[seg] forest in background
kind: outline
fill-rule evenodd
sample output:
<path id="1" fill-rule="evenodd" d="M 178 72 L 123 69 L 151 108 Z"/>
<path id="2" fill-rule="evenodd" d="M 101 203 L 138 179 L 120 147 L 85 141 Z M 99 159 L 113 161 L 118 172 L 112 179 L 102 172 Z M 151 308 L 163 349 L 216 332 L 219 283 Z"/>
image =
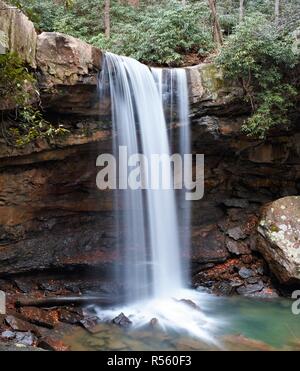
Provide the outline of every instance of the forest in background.
<path id="1" fill-rule="evenodd" d="M 290 32 L 300 26 L 300 0 L 88 0 L 9 0 L 10 3 L 24 10 L 34 23 L 39 31 L 55 31 L 65 33 L 81 39 L 100 48 L 135 58 L 143 62 L 161 65 L 177 66 L 204 58 L 215 49 L 215 43 L 220 43 L 235 32 L 237 26 L 242 20 L 260 17 L 263 23 L 276 22 L 279 29 Z M 193 55 L 193 59 L 185 58 L 189 55 Z"/>
<path id="2" fill-rule="evenodd" d="M 244 90 L 246 102 L 253 113 L 243 126 L 244 133 L 264 139 L 272 127 L 280 125 L 289 125 L 298 100 L 299 93 L 298 84 L 300 21 L 300 0 L 88 0 L 9 0 L 10 4 L 23 10 L 35 24 L 38 31 L 56 31 L 74 36 L 105 50 L 124 55 L 130 56 L 150 65 L 177 67 L 195 64 L 204 61 L 213 61 L 223 68 L 225 77 L 239 82 Z"/>

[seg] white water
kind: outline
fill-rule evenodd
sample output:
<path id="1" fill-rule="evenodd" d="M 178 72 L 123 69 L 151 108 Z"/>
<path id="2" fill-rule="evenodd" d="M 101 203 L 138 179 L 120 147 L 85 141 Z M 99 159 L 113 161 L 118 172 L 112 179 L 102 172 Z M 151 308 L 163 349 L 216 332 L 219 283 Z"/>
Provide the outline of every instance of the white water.
<path id="1" fill-rule="evenodd" d="M 166 328 L 170 327 L 185 330 L 208 341 L 212 341 L 210 333 L 215 322 L 209 319 L 201 312 L 178 300 L 191 299 L 198 303 L 201 296 L 203 302 L 204 295 L 188 289 L 184 255 L 185 245 L 190 244 L 188 228 L 182 241 L 179 237 L 179 225 L 174 190 L 121 190 L 116 192 L 117 203 L 124 205 L 125 213 L 119 217 L 119 248 L 124 260 L 124 269 L 117 272 L 117 278 L 125 283 L 126 306 L 105 311 L 99 310 L 99 317 L 110 319 L 122 311 L 131 318 L 135 326 L 142 326 L 150 321 L 154 317 L 158 319 L 161 326 Z M 185 70 L 174 70 L 169 87 L 165 88 L 163 81 L 163 70 L 156 70 L 152 73 L 148 67 L 131 58 L 118 56 L 107 52 L 100 82 L 100 90 L 108 86 L 111 97 L 113 127 L 116 134 L 114 145 L 115 157 L 120 145 L 127 145 L 128 154 L 143 153 L 148 159 L 153 155 L 170 154 L 170 146 L 162 99 L 165 94 L 169 94 L 171 104 L 169 108 L 171 122 L 175 107 L 182 125 L 181 132 L 180 152 L 185 153 L 190 150 L 190 143 L 188 121 L 188 96 Z M 172 171 L 163 174 L 172 185 Z M 176 81 L 178 97 L 174 100 L 174 81 Z M 189 223 L 190 205 L 185 210 Z"/>
<path id="2" fill-rule="evenodd" d="M 144 197 L 141 190 L 132 190 L 128 189 L 118 193 L 126 212 L 120 227 L 122 235 L 121 248 L 125 253 L 125 265 L 124 278 L 127 289 L 127 297 L 130 302 L 148 297 L 167 297 L 171 296 L 184 287 L 182 276 L 182 270 L 175 198 L 173 190 L 146 190 Z M 113 54 L 106 53 L 103 75 L 108 77 L 112 104 L 113 126 L 117 134 L 116 138 L 115 149 L 120 145 L 127 146 L 129 155 L 143 153 L 149 160 L 153 154 L 170 154 L 167 130 L 162 104 L 152 73 L 148 67 L 131 58 L 117 56 Z M 173 184 L 171 171 L 162 175 L 169 177 L 168 181 Z"/>
<path id="3" fill-rule="evenodd" d="M 169 69 L 153 68 L 152 73 L 158 88 L 159 94 L 163 104 L 166 120 L 169 124 L 171 128 L 176 124 L 175 126 L 179 126 L 179 141 L 173 150 L 181 154 L 182 158 L 187 154 L 191 154 L 191 141 L 189 121 L 189 97 L 187 75 L 186 70 L 182 68 Z M 179 213 L 178 217 L 180 230 L 180 240 L 181 254 L 184 259 L 182 263 L 184 270 L 184 276 L 185 282 L 188 282 L 189 272 L 190 249 L 191 241 L 191 203 L 185 200 L 186 189 L 183 187 L 177 200 Z M 169 129 L 169 138 L 171 147 L 174 140 L 173 130 Z M 190 157 L 185 158 L 186 169 L 191 169 L 193 165 L 189 162 Z"/>

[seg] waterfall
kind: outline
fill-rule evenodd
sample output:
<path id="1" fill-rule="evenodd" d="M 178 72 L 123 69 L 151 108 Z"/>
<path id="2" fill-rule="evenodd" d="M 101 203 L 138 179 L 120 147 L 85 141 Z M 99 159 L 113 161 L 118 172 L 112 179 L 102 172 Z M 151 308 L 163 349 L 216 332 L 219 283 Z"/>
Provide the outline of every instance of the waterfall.
<path id="1" fill-rule="evenodd" d="M 149 186 L 151 173 L 139 174 L 139 181 L 146 186 L 127 190 L 128 175 L 127 170 L 119 168 L 119 189 L 115 191 L 116 212 L 119 238 L 118 245 L 123 267 L 121 271 L 117 270 L 117 280 L 125 283 L 126 302 L 118 308 L 104 309 L 96 308 L 99 318 L 106 320 L 112 319 L 122 311 L 128 315 L 136 327 L 148 325 L 150 320 L 155 318 L 163 329 L 170 328 L 186 332 L 210 342 L 215 342 L 212 334 L 216 321 L 206 316 L 204 310 L 213 305 L 213 299 L 202 293 L 188 289 L 187 257 L 190 246 L 190 203 L 184 199 L 184 190 L 179 190 L 179 197 L 173 189 L 153 188 Z M 185 69 L 151 69 L 131 58 L 106 53 L 102 72 L 99 80 L 100 96 L 110 94 L 114 139 L 114 156 L 124 155 L 123 151 L 126 146 L 129 165 L 134 167 L 129 158 L 141 152 L 147 160 L 153 155 L 169 155 L 173 146 L 173 135 L 169 124 L 178 124 L 180 137 L 177 141 L 177 152 L 183 155 L 190 152 L 189 115 L 187 80 Z M 168 184 L 173 184 L 174 180 L 171 169 L 165 169 L 163 174 L 156 175 L 155 184 L 161 184 L 161 175 Z M 179 231 L 181 225 L 184 225 L 181 237 Z M 197 306 L 200 302 L 201 309 Z"/>
<path id="2" fill-rule="evenodd" d="M 125 189 L 117 192 L 117 197 L 122 199 L 120 204 L 124 205 L 125 213 L 120 222 L 120 250 L 124 259 L 123 279 L 126 285 L 126 296 L 128 301 L 140 300 L 152 296 L 156 298 L 161 297 L 169 297 L 175 294 L 184 287 L 176 204 L 174 190 L 156 189 L 137 190 Z M 153 75 L 148 67 L 131 58 L 118 56 L 107 52 L 105 58 L 102 79 L 99 86 L 107 86 L 108 78 L 112 105 L 112 114 L 113 128 L 116 133 L 114 148 L 116 156 L 120 146 L 127 146 L 128 157 L 142 152 L 148 160 L 153 155 L 170 155 L 170 150 L 166 122 L 164 115 L 162 102 Z M 163 175 L 168 183 L 173 184 L 171 169 Z"/>
<path id="3" fill-rule="evenodd" d="M 165 69 L 159 68 L 152 68 L 152 73 L 154 77 L 164 109 L 166 121 L 171 127 L 173 122 L 179 126 L 179 139 L 177 145 L 173 150 L 176 150 L 184 159 L 184 155 L 191 153 L 191 141 L 189 121 L 189 99 L 187 75 L 186 70 L 182 68 Z M 189 281 L 189 265 L 191 238 L 191 202 L 186 201 L 185 196 L 186 189 L 183 187 L 178 197 L 179 222 L 181 231 L 180 238 L 181 253 L 184 258 L 182 262 L 185 274 L 185 282 Z M 169 129 L 169 136 L 170 146 L 174 146 L 174 138 L 173 131 Z M 185 158 L 185 162 L 187 169 L 191 168 L 190 158 Z"/>

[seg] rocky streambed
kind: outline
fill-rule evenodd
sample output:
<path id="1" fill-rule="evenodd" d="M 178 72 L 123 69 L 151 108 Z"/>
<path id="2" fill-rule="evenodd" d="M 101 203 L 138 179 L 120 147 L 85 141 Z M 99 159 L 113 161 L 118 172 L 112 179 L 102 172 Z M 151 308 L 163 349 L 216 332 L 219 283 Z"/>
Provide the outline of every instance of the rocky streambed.
<path id="1" fill-rule="evenodd" d="M 16 289 L 16 283 L 6 282 L 7 298 L 7 315 L 0 315 L 0 346 L 2 350 L 16 351 L 20 350 L 77 351 L 184 351 L 215 351 L 219 350 L 250 351 L 272 351 L 279 350 L 290 351 L 299 350 L 300 344 L 300 327 L 293 309 L 294 302 L 286 299 L 267 299 L 235 297 L 219 297 L 201 292 L 199 306 L 192 301 L 182 300 L 183 304 L 202 313 L 209 322 L 214 323 L 213 327 L 209 326 L 209 337 L 205 337 L 205 332 L 199 337 L 175 327 L 161 327 L 160 321 L 156 318 L 151 318 L 138 328 L 134 326 L 135 315 L 129 308 L 115 317 L 100 317 L 97 308 L 105 309 L 105 305 L 80 305 L 76 302 L 61 306 L 50 305 L 52 299 L 57 297 L 58 292 L 53 292 L 54 287 L 49 283 L 41 291 L 37 290 L 30 296 L 30 300 L 40 301 L 42 292 L 42 300 L 48 300 L 49 305 L 25 307 L 20 307 L 20 302 L 29 300 L 28 295 L 21 294 L 20 289 Z M 60 294 L 70 296 L 70 292 L 62 288 Z M 109 308 L 115 308 L 111 303 Z M 81 297 L 73 294 L 77 298 Z"/>

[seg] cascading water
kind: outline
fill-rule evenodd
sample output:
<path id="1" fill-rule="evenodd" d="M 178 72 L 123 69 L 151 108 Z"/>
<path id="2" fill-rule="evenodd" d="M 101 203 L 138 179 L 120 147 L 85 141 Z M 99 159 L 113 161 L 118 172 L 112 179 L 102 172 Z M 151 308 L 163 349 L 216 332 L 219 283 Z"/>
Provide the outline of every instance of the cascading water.
<path id="1" fill-rule="evenodd" d="M 189 99 L 187 75 L 186 70 L 182 68 L 165 69 L 157 68 L 153 68 L 152 71 L 163 105 L 167 124 L 168 122 L 171 127 L 169 134 L 170 147 L 174 141 L 172 133 L 172 123 L 176 122 L 179 127 L 179 142 L 176 149 L 183 158 L 187 154 L 191 154 L 191 142 L 189 120 Z M 183 187 L 178 197 L 179 221 L 181 231 L 180 236 L 180 240 L 181 254 L 184 258 L 183 264 L 185 276 L 185 282 L 188 282 L 189 270 L 189 264 L 191 237 L 191 202 L 186 201 L 185 196 L 187 190 Z M 184 159 L 187 169 L 191 169 L 192 165 L 190 156 Z"/>
<path id="2" fill-rule="evenodd" d="M 121 224 L 122 242 L 121 250 L 125 252 L 125 270 L 124 275 L 126 286 L 128 292 L 127 297 L 130 301 L 141 299 L 152 296 L 157 297 L 166 297 L 174 294 L 184 287 L 183 283 L 175 199 L 173 191 L 160 189 L 150 190 L 146 187 L 144 199 L 141 190 L 125 189 L 118 193 L 122 200 L 126 213 Z M 103 76 L 109 76 L 112 107 L 113 126 L 117 134 L 116 141 L 114 148 L 118 151 L 121 146 L 126 146 L 128 156 L 135 155 L 141 151 L 148 159 L 153 155 L 170 154 L 166 125 L 161 101 L 152 74 L 148 67 L 131 58 L 117 56 L 113 54 L 107 53 L 105 59 Z M 171 171 L 163 175 L 169 179 L 163 179 L 172 185 L 172 176 Z M 125 183 L 123 188 L 128 188 Z"/>
<path id="3" fill-rule="evenodd" d="M 120 169 L 120 190 L 116 191 L 117 202 L 123 205 L 125 212 L 119 220 L 119 249 L 124 262 L 124 270 L 117 272 L 119 281 L 125 281 L 126 300 L 125 307 L 103 311 L 99 310 L 99 317 L 110 318 L 121 310 L 129 316 L 136 326 L 146 325 L 152 318 L 156 317 L 162 327 L 170 327 L 185 330 L 195 335 L 211 341 L 211 336 L 207 331 L 215 322 L 206 317 L 201 310 L 193 308 L 181 299 L 199 300 L 200 294 L 187 289 L 188 284 L 184 278 L 184 257 L 182 253 L 182 244 L 190 244 L 187 230 L 184 239 L 180 241 L 176 199 L 174 189 L 162 189 L 160 175 L 154 182 L 158 187 L 154 189 L 150 187 L 150 173 L 140 175 L 140 182 L 145 184 L 145 189 L 127 189 L 127 171 Z M 170 119 L 175 107 L 178 112 L 178 120 L 182 122 L 180 152 L 184 153 L 190 150 L 188 119 L 188 97 L 186 75 L 185 71 L 179 69 L 171 73 L 171 85 L 165 88 L 162 69 L 151 71 L 148 67 L 131 58 L 106 53 L 104 60 L 104 65 L 99 84 L 101 94 L 105 94 L 107 86 L 111 99 L 113 128 L 115 132 L 114 151 L 116 157 L 126 146 L 128 158 L 141 152 L 148 160 L 153 155 L 170 155 L 170 146 L 162 98 L 171 88 L 171 98 Z M 162 173 L 164 183 L 173 184 L 172 170 Z M 177 85 L 177 96 L 174 101 L 173 89 Z M 189 217 L 190 210 L 188 206 L 186 213 Z"/>

